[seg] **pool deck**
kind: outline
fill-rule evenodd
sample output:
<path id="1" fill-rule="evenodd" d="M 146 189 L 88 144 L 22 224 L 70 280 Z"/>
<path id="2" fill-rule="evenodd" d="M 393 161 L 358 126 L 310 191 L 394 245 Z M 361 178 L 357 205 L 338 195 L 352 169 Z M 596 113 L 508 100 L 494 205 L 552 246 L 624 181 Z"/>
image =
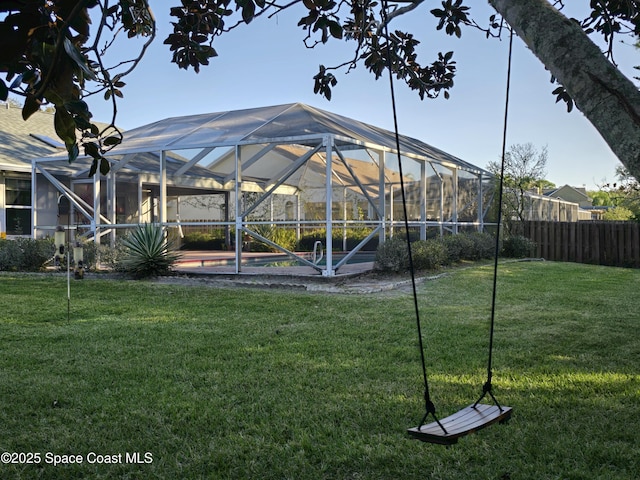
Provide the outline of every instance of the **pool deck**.
<path id="1" fill-rule="evenodd" d="M 161 283 L 188 283 L 222 288 L 226 287 L 265 288 L 278 288 L 290 291 L 303 291 L 321 293 L 360 294 L 401 294 L 410 290 L 411 280 L 405 276 L 391 275 L 377 275 L 374 271 L 374 262 L 366 262 L 342 265 L 333 276 L 325 276 L 310 266 L 288 266 L 284 267 L 268 266 L 254 267 L 243 265 L 239 274 L 235 272 L 235 257 L 233 252 L 207 251 L 186 251 L 175 265 L 176 276 L 160 277 L 156 280 Z M 274 257 L 274 260 L 282 259 L 282 253 L 242 252 L 243 259 Z M 422 283 L 424 277 L 417 280 Z"/>
<path id="2" fill-rule="evenodd" d="M 364 262 L 344 265 L 340 267 L 333 277 L 323 276 L 321 272 L 309 266 L 286 266 L 282 267 L 272 266 L 257 266 L 241 265 L 240 272 L 236 273 L 234 252 L 212 251 L 183 251 L 180 260 L 175 263 L 175 269 L 178 273 L 195 276 L 210 275 L 236 275 L 249 276 L 253 275 L 314 278 L 327 280 L 334 279 L 344 279 L 345 277 L 356 276 L 373 270 L 373 262 Z M 282 259 L 283 253 L 249 252 L 242 252 L 243 261 L 257 258 L 266 259 L 273 257 L 275 261 Z"/>

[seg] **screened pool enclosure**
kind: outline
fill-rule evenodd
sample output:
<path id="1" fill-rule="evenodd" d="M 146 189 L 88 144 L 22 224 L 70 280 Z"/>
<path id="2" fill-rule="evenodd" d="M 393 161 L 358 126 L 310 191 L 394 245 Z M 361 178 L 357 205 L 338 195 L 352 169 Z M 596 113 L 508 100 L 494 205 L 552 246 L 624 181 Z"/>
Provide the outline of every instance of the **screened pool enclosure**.
<path id="1" fill-rule="evenodd" d="M 50 235 L 60 221 L 59 198 L 68 198 L 71 209 L 66 220 L 77 235 L 103 243 L 114 241 L 118 235 L 142 222 L 154 222 L 166 227 L 169 234 L 180 238 L 193 229 L 218 233 L 221 248 L 234 252 L 236 274 L 242 271 L 243 251 L 261 248 L 282 252 L 326 276 L 332 276 L 359 251 L 372 249 L 405 226 L 395 137 L 392 132 L 300 103 L 170 118 L 125 132 L 123 143 L 107 154 L 112 169 L 107 176 L 87 177 L 91 160 L 80 158 L 70 166 L 63 154 L 33 161 L 33 236 Z M 400 149 L 408 219 L 414 238 L 424 239 L 432 236 L 484 229 L 493 192 L 490 173 L 411 137 L 400 136 Z"/>

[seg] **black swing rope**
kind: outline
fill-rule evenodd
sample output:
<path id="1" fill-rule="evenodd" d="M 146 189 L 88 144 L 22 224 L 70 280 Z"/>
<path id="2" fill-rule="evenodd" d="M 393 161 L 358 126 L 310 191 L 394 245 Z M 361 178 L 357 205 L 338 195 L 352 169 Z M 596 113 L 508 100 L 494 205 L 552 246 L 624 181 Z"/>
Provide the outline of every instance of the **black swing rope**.
<path id="1" fill-rule="evenodd" d="M 393 76 L 391 65 L 391 51 L 389 37 L 387 14 L 388 5 L 386 0 L 382 1 L 383 6 L 382 10 L 385 34 L 386 38 L 387 68 L 389 76 L 389 82 L 394 124 L 395 141 L 398 161 L 402 203 L 404 219 L 404 227 L 407 245 L 409 265 L 416 322 L 421 360 L 424 389 L 425 414 L 420 423 L 422 425 L 430 413 L 445 433 L 446 429 L 440 422 L 436 415 L 436 409 L 434 404 L 431 399 L 428 380 L 421 324 L 416 285 L 415 271 L 412 252 L 404 180 L 402 164 L 398 122 Z"/>
<path id="2" fill-rule="evenodd" d="M 503 183 L 505 167 L 506 146 L 507 136 L 508 116 L 510 93 L 513 35 L 513 29 L 509 28 L 510 33 L 509 38 L 508 59 L 503 130 L 500 177 L 498 201 L 497 230 L 495 238 L 495 247 L 493 277 L 489 347 L 487 371 L 487 380 L 483 387 L 483 392 L 479 399 L 475 402 L 474 408 L 488 393 L 501 412 L 502 408 L 493 394 L 492 389 L 492 368 L 495 319 L 498 268 L 498 260 L 500 248 L 500 234 L 503 209 Z"/>
<path id="3" fill-rule="evenodd" d="M 387 0 L 382 0 L 383 25 L 386 38 L 387 67 L 389 78 L 390 94 L 392 106 L 396 149 L 398 160 L 398 164 L 404 220 L 404 227 L 406 239 L 414 307 L 424 387 L 425 413 L 420 422 L 418 429 L 423 425 L 430 414 L 444 434 L 449 434 L 436 415 L 436 408 L 431 398 L 427 373 L 425 353 L 416 285 L 415 271 L 412 252 L 402 164 L 398 122 L 393 76 L 391 65 L 391 51 L 389 37 L 387 14 L 388 7 Z M 480 398 L 472 405 L 474 409 L 488 393 L 502 413 L 503 410 L 492 392 L 492 368 L 497 282 L 498 258 L 500 246 L 500 227 L 502 216 L 503 182 L 506 147 L 508 111 L 510 88 L 513 30 L 510 28 L 506 93 L 501 158 L 501 174 L 499 186 L 499 199 L 497 227 L 495 247 L 492 296 L 488 363 L 487 370 L 487 379 L 483 387 L 483 392 Z"/>

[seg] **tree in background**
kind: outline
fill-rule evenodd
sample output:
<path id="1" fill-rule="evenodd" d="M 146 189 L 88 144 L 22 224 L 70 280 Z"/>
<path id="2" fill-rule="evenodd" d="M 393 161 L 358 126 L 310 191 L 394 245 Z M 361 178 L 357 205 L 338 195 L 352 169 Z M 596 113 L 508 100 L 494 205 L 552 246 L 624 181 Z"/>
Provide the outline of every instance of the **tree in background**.
<path id="1" fill-rule="evenodd" d="M 588 191 L 587 193 L 592 200 L 592 206 L 613 206 L 613 202 L 609 193 L 603 190 L 599 190 L 597 191 Z"/>
<path id="2" fill-rule="evenodd" d="M 602 220 L 611 221 L 628 221 L 634 219 L 634 212 L 629 209 L 625 207 L 620 206 L 616 206 L 603 213 Z"/>
<path id="3" fill-rule="evenodd" d="M 629 172 L 625 167 L 618 167 L 616 170 L 616 181 L 600 186 L 601 198 L 605 199 L 604 194 L 608 197 L 609 203 L 602 203 L 605 205 L 614 207 L 602 218 L 608 220 L 631 220 L 640 221 L 640 184 Z"/>
<path id="4" fill-rule="evenodd" d="M 526 213 L 531 206 L 530 193 L 538 193 L 539 185 L 554 185 L 544 179 L 548 157 L 547 146 L 543 147 L 539 150 L 531 143 L 511 145 L 505 156 L 504 161 L 503 194 L 503 223 L 507 233 L 512 235 L 520 234 L 520 227 L 526 219 Z M 501 162 L 490 162 L 487 168 L 499 179 L 502 171 Z"/>
<path id="5" fill-rule="evenodd" d="M 54 104 L 56 131 L 67 147 L 71 162 L 80 154 L 77 132 L 85 154 L 94 158 L 92 170 L 104 173 L 110 168 L 103 154 L 122 140 L 115 126 L 116 98 L 123 96 L 124 77 L 136 67 L 148 45 L 155 37 L 155 21 L 147 0 L 3 0 L 0 7 L 0 72 L 6 73 L 6 80 L 0 79 L 0 99 L 7 99 L 9 91 L 25 97 L 22 117 L 26 119 L 44 104 Z M 615 40 L 627 34 L 635 41 L 640 33 L 640 10 L 636 0 L 614 0 L 584 1 L 585 15 L 583 19 L 569 19 L 561 13 L 565 3 L 561 0 L 488 0 L 497 13 L 488 19 L 474 19 L 464 0 L 443 0 L 439 8 L 432 8 L 429 13 L 439 19 L 437 29 L 460 38 L 463 27 L 480 28 L 489 37 L 501 37 L 506 23 L 516 32 L 550 72 L 558 86 L 553 93 L 571 109 L 575 105 L 589 119 L 631 174 L 640 179 L 640 91 L 615 66 L 612 59 Z M 219 53 L 212 46 L 216 38 L 260 16 L 270 16 L 291 8 L 300 8 L 302 15 L 299 21 L 304 43 L 310 48 L 333 39 L 351 41 L 354 55 L 346 61 L 332 66 L 321 65 L 314 78 L 314 91 L 329 99 L 337 81 L 334 72 L 363 66 L 379 79 L 388 68 L 423 99 L 448 95 L 454 83 L 456 67 L 452 52 L 439 52 L 433 62 L 419 60 L 415 51 L 419 42 L 413 33 L 393 28 L 397 19 L 407 14 L 415 15 L 426 0 L 344 0 L 295 0 L 285 3 L 262 0 L 181 0 L 180 5 L 171 8 L 173 31 L 165 40 L 178 67 L 197 71 Z M 110 128 L 101 130 L 91 122 L 91 113 L 84 98 L 97 92 L 113 103 L 114 116 Z M 109 65 L 102 60 L 120 35 L 142 39 L 138 52 L 128 60 Z M 589 34 L 602 38 L 607 46 L 603 51 L 590 40 Z M 90 31 L 91 18 L 97 21 L 95 31 Z"/>

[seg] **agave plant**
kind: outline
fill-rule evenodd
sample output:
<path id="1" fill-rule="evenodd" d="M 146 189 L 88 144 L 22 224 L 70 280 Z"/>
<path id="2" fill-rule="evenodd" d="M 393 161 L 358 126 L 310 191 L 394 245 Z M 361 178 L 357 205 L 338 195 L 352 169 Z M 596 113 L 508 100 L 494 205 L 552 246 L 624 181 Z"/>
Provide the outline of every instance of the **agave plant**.
<path id="1" fill-rule="evenodd" d="M 173 243 L 166 238 L 163 228 L 159 225 L 149 224 L 146 223 L 139 226 L 123 240 L 122 244 L 124 245 L 126 252 L 121 262 L 124 270 L 130 273 L 137 278 L 143 278 L 161 275 L 169 273 L 172 265 L 180 256 L 175 250 Z"/>

